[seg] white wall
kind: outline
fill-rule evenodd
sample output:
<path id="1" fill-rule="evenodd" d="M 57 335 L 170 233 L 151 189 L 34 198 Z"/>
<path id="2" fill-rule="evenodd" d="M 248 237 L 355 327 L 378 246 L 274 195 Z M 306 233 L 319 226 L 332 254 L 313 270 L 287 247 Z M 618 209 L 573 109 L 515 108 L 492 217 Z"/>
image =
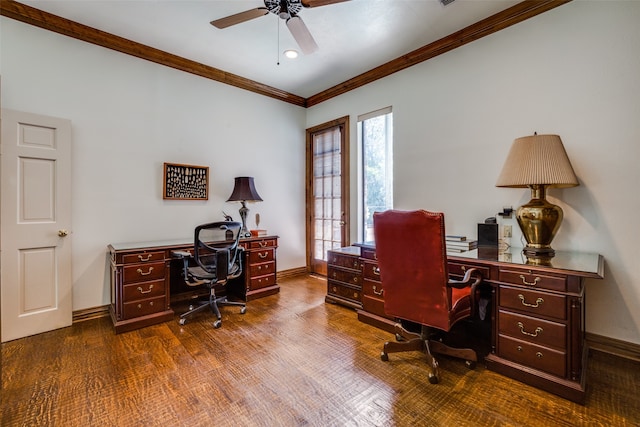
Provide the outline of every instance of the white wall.
<path id="1" fill-rule="evenodd" d="M 400 209 L 423 208 L 445 212 L 448 233 L 476 236 L 476 224 L 507 206 L 516 207 L 530 200 L 529 190 L 496 188 L 495 183 L 512 141 L 518 137 L 537 133 L 556 133 L 561 136 L 580 182 L 577 188 L 549 190 L 549 199 L 564 209 L 565 219 L 553 244 L 554 248 L 601 253 L 605 259 L 605 280 L 587 280 L 587 331 L 633 343 L 640 343 L 640 265 L 637 254 L 640 226 L 636 215 L 640 210 L 640 65 L 640 2 L 614 1 L 575 1 L 495 34 L 309 109 L 307 113 L 307 128 L 347 114 L 351 116 L 351 152 L 356 153 L 356 116 L 392 104 L 394 117 L 394 203 Z M 354 162 L 352 188 L 356 188 L 357 170 Z M 521 246 L 516 238 L 511 244 Z"/>
<path id="2" fill-rule="evenodd" d="M 106 305 L 110 300 L 105 251 L 109 243 L 179 238 L 191 239 L 194 227 L 200 223 L 222 219 L 222 209 L 239 221 L 238 204 L 225 202 L 231 193 L 235 176 L 253 176 L 258 191 L 265 202 L 250 205 L 249 226 L 255 227 L 254 214 L 261 213 L 261 227 L 280 236 L 277 267 L 279 271 L 305 266 L 304 173 L 305 109 L 82 42 L 1 17 L 0 73 L 2 77 L 1 106 L 5 108 L 70 119 L 72 123 L 72 206 L 73 310 Z M 164 162 L 210 166 L 210 186 L 209 201 L 163 201 L 162 196 L 162 174 Z"/>

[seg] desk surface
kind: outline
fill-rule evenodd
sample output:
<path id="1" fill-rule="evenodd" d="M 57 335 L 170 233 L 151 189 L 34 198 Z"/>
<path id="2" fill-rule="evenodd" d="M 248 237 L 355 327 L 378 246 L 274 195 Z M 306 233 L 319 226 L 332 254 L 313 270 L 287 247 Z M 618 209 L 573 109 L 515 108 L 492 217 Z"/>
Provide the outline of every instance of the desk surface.
<path id="1" fill-rule="evenodd" d="M 511 247 L 504 250 L 493 247 L 480 247 L 476 249 L 464 252 L 455 252 L 447 253 L 447 258 L 451 260 L 462 260 L 485 261 L 489 263 L 511 264 L 521 266 L 525 266 L 555 270 L 566 272 L 583 277 L 602 279 L 604 278 L 604 260 L 602 255 L 596 253 L 565 251 L 556 251 L 555 256 L 549 259 L 544 260 L 540 260 L 529 258 L 522 252 L 522 248 L 517 248 Z M 357 243 L 353 246 L 375 249 L 375 243 L 371 242 Z"/>
<path id="2" fill-rule="evenodd" d="M 141 242 L 135 242 L 113 243 L 108 246 L 116 251 L 120 251 L 137 249 L 142 248 L 156 248 L 165 247 L 182 246 L 190 244 L 193 245 L 193 238 L 185 238 L 181 239 L 170 239 L 153 241 Z"/>

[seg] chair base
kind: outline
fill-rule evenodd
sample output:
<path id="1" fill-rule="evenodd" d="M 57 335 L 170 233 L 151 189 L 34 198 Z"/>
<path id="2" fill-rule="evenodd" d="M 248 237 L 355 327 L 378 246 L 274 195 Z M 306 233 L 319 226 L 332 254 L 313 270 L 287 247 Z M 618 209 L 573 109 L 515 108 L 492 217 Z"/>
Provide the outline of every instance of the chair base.
<path id="1" fill-rule="evenodd" d="M 429 327 L 422 325 L 420 334 L 408 331 L 400 324 L 395 324 L 396 342 L 386 342 L 381 353 L 381 360 L 388 361 L 388 354 L 393 353 L 411 351 L 419 351 L 425 354 L 431 370 L 429 374 L 429 382 L 435 384 L 439 382 L 439 374 L 438 363 L 432 353 L 443 354 L 465 360 L 465 364 L 471 369 L 475 369 L 477 362 L 477 353 L 472 349 L 462 349 L 450 347 L 439 341 L 433 340 L 429 338 L 431 334 Z"/>
<path id="2" fill-rule="evenodd" d="M 220 328 L 222 324 L 221 320 L 222 316 L 219 310 L 219 306 L 236 306 L 241 307 L 240 314 L 246 314 L 246 303 L 229 301 L 227 297 L 228 296 L 216 297 L 215 290 L 211 287 L 209 299 L 208 301 L 201 301 L 197 307 L 190 306 L 190 310 L 180 315 L 179 324 L 182 325 L 186 324 L 187 317 L 204 310 L 209 307 L 217 319 L 213 324 L 214 328 Z"/>

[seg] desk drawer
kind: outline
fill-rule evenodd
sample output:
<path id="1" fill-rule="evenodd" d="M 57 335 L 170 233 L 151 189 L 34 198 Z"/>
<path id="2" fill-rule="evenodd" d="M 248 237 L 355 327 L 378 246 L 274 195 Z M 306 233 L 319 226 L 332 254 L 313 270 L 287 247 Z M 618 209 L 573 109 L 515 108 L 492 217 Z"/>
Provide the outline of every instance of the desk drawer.
<path id="1" fill-rule="evenodd" d="M 347 268 L 356 270 L 360 270 L 361 264 L 359 258 L 354 256 L 350 256 L 342 254 L 338 254 L 328 251 L 328 264 L 333 266 Z"/>
<path id="2" fill-rule="evenodd" d="M 361 303 L 361 292 L 359 288 L 350 287 L 343 284 L 337 283 L 333 281 L 328 281 L 328 294 L 332 295 L 355 302 L 359 304 Z"/>
<path id="3" fill-rule="evenodd" d="M 249 242 L 248 249 L 261 249 L 271 247 L 276 247 L 277 243 L 276 239 L 263 239 L 265 240 L 253 241 Z"/>
<path id="4" fill-rule="evenodd" d="M 251 265 L 259 263 L 263 263 L 267 262 L 274 261 L 274 256 L 275 250 L 271 248 L 270 249 L 258 250 L 249 252 L 249 264 Z"/>
<path id="5" fill-rule="evenodd" d="M 560 320 L 566 320 L 566 297 L 564 296 L 550 293 L 540 292 L 525 289 L 502 286 L 499 291 L 500 295 L 500 306 L 528 313 L 556 318 Z"/>
<path id="6" fill-rule="evenodd" d="M 499 310 L 499 333 L 536 344 L 555 347 L 562 350 L 566 349 L 566 326 L 563 324 L 544 320 L 528 316 L 521 315 L 503 310 Z"/>
<path id="7" fill-rule="evenodd" d="M 528 270 L 512 270 L 500 269 L 499 276 L 499 281 L 528 287 L 533 289 L 534 288 L 547 289 L 562 292 L 566 292 L 566 277 L 562 276 L 556 276 L 544 275 Z"/>
<path id="8" fill-rule="evenodd" d="M 160 312 L 166 309 L 165 296 L 158 297 L 126 303 L 123 304 L 124 308 L 124 320 L 143 316 L 155 313 Z"/>
<path id="9" fill-rule="evenodd" d="M 268 263 L 253 264 L 249 266 L 250 272 L 250 276 L 253 277 L 271 274 L 275 273 L 275 262 L 266 262 Z"/>
<path id="10" fill-rule="evenodd" d="M 453 262 L 448 262 L 448 271 L 450 275 L 460 276 L 464 276 L 467 270 L 472 269 L 470 268 L 475 268 L 477 272 L 476 274 L 480 274 L 483 279 L 487 280 L 491 279 L 490 274 L 490 268 L 486 267 L 472 266 L 461 263 Z"/>
<path id="11" fill-rule="evenodd" d="M 380 282 L 380 270 L 377 263 L 369 261 L 363 261 L 363 277 L 366 279 L 375 281 Z"/>
<path id="12" fill-rule="evenodd" d="M 143 281 L 148 281 L 160 279 L 165 277 L 165 262 L 156 262 L 154 263 L 150 263 L 125 266 L 123 269 L 124 284 L 136 283 Z"/>
<path id="13" fill-rule="evenodd" d="M 160 296 L 165 294 L 165 283 L 164 278 L 160 280 L 146 282 L 142 282 L 126 285 L 123 288 L 123 300 L 125 303 L 137 300 Z"/>
<path id="14" fill-rule="evenodd" d="M 560 351 L 518 340 L 500 334 L 499 339 L 499 352 L 501 357 L 511 360 L 517 363 L 555 375 L 564 378 L 566 375 L 566 352 Z"/>
<path id="15" fill-rule="evenodd" d="M 360 272 L 359 271 L 345 270 L 337 269 L 332 266 L 328 266 L 327 278 L 333 280 L 343 282 L 355 286 L 361 287 L 361 280 L 359 276 Z"/>
<path id="16" fill-rule="evenodd" d="M 376 260 L 377 260 L 376 252 L 375 249 L 365 248 L 361 248 L 361 257 L 365 259 Z"/>
<path id="17" fill-rule="evenodd" d="M 123 255 L 122 260 L 123 264 L 144 263 L 148 262 L 152 262 L 163 261 L 165 256 L 165 251 L 158 251 L 156 252 L 143 252 L 132 254 Z"/>
<path id="18" fill-rule="evenodd" d="M 250 290 L 254 290 L 274 285 L 276 282 L 276 277 L 274 273 L 269 275 L 262 276 L 256 277 L 252 277 L 250 280 Z"/>

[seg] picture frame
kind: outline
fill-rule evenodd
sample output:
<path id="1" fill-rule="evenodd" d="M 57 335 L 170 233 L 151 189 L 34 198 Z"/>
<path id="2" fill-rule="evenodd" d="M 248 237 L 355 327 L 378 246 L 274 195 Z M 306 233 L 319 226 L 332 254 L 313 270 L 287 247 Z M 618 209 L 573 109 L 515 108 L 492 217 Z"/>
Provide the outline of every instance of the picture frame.
<path id="1" fill-rule="evenodd" d="M 209 167 L 193 165 L 170 163 L 165 162 L 163 169 L 163 199 L 168 200 L 208 200 L 209 178 Z"/>

